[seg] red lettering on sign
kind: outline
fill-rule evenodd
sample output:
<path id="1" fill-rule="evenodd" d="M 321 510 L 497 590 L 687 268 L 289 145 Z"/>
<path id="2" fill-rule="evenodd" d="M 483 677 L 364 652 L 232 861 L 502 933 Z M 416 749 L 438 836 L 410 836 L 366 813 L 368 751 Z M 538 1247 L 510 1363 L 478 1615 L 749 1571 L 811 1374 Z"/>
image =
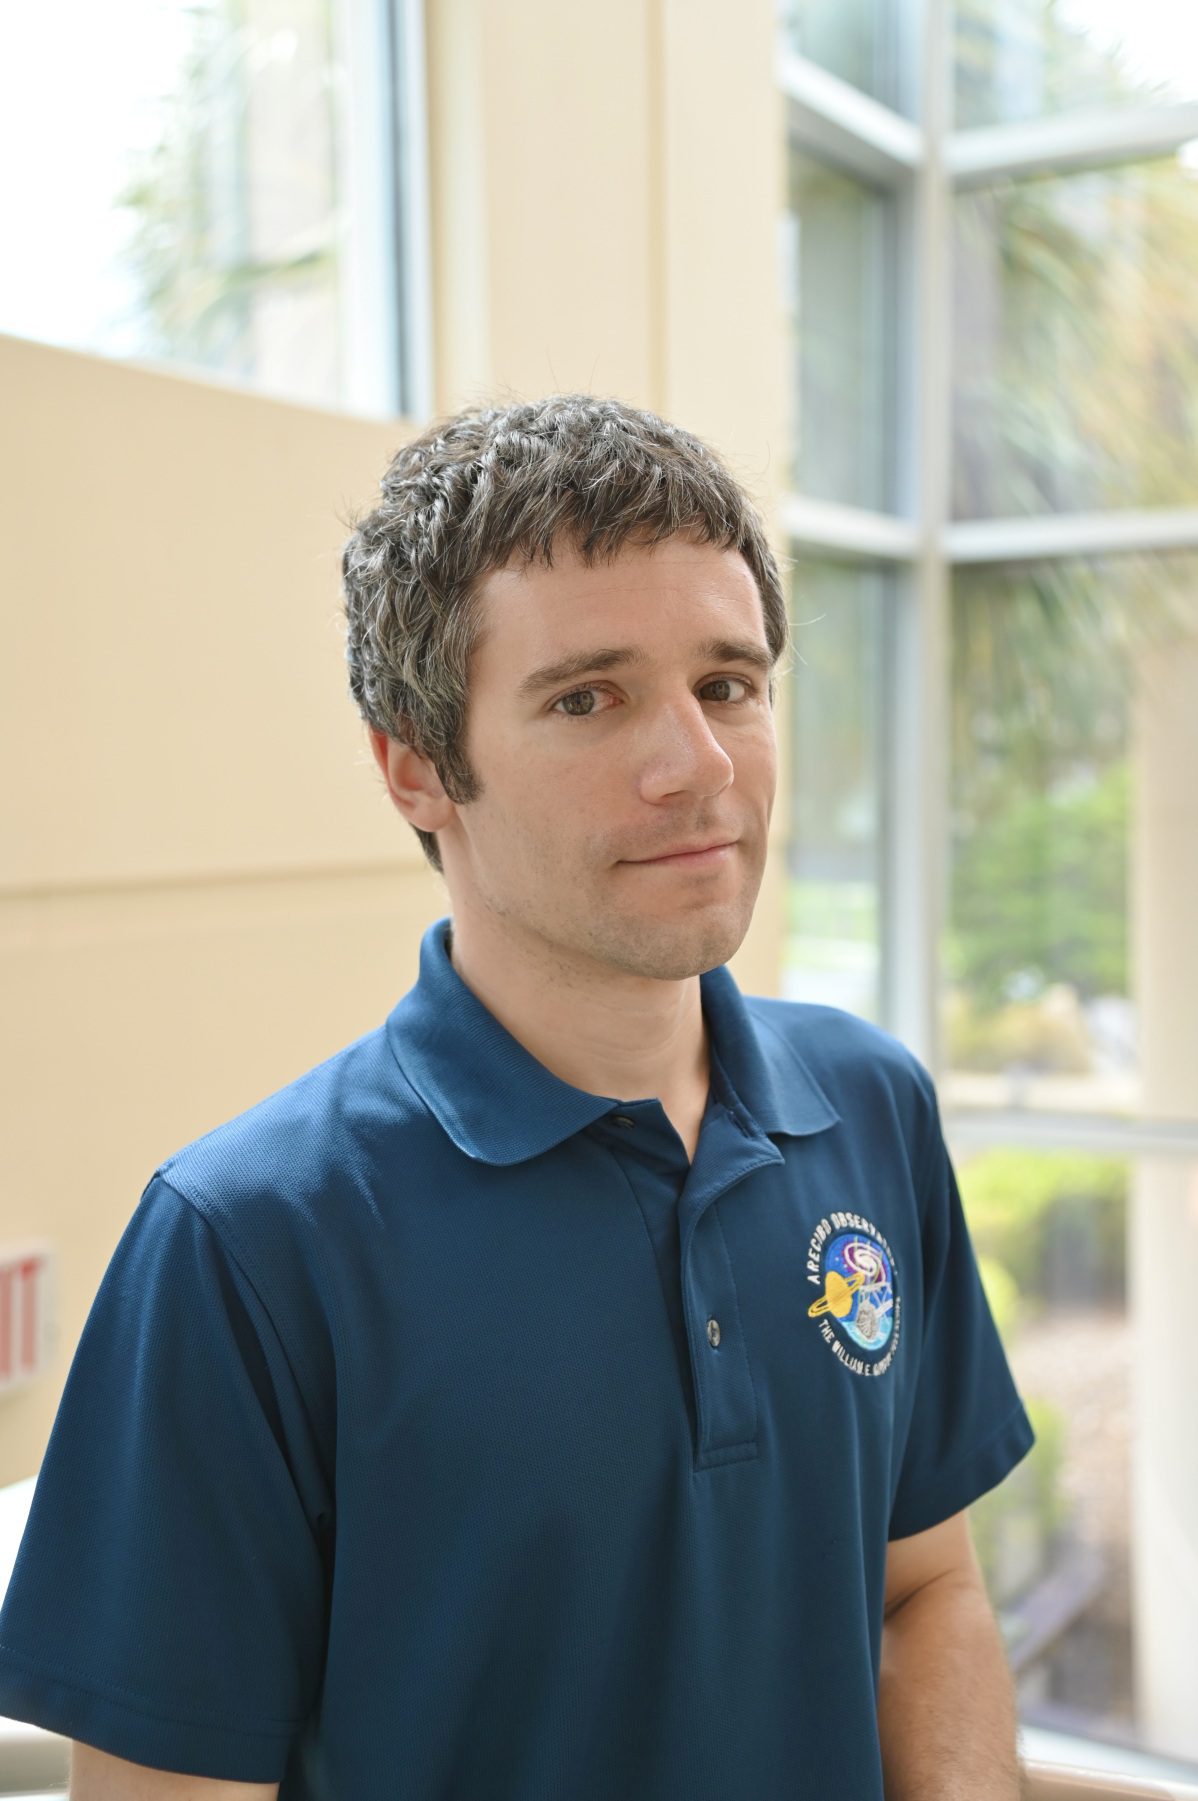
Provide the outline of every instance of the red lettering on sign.
<path id="1" fill-rule="evenodd" d="M 37 1288 L 36 1279 L 41 1260 L 33 1258 L 22 1262 L 19 1268 L 23 1286 L 22 1303 L 22 1362 L 25 1369 L 32 1371 L 35 1365 L 36 1357 Z"/>
<path id="2" fill-rule="evenodd" d="M 0 1265 L 0 1379 L 8 1377 L 11 1372 L 12 1328 L 11 1305 L 11 1283 L 12 1271 L 10 1267 Z"/>

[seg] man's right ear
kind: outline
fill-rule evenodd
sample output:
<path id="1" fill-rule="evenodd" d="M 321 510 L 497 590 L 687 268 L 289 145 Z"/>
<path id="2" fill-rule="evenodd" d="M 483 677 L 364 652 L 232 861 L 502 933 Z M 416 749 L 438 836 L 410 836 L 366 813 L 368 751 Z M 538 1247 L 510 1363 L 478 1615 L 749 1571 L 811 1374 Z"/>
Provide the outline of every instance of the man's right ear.
<path id="1" fill-rule="evenodd" d="M 382 773 L 392 802 L 407 822 L 423 831 L 436 832 L 450 823 L 454 813 L 454 804 L 448 799 L 433 764 L 411 747 L 372 726 L 368 731 L 373 753 Z"/>

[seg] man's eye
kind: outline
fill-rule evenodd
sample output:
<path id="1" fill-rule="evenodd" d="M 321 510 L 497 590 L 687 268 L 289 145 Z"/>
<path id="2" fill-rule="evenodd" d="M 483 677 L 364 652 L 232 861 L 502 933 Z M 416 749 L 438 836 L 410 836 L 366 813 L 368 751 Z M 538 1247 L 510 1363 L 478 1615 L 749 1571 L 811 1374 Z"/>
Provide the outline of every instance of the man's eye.
<path id="1" fill-rule="evenodd" d="M 716 697 L 716 704 L 735 706 L 743 704 L 750 698 L 754 691 L 753 685 L 744 677 L 721 677 L 714 678 L 703 684 L 703 688 L 742 688 L 746 692 L 739 698 L 731 698 L 721 695 Z M 588 696 L 608 692 L 603 688 L 593 685 L 587 685 L 561 696 L 552 704 L 551 711 L 565 708 L 565 704 Z M 587 718 L 597 716 L 597 711 L 593 706 L 581 711 L 562 710 L 558 716 L 572 718 Z"/>

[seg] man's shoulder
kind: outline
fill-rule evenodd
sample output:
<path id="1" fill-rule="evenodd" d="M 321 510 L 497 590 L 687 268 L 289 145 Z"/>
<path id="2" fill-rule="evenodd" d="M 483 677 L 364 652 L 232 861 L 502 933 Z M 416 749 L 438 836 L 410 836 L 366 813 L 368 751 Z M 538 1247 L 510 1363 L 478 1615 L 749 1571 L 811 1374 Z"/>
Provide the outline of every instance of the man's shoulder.
<path id="1" fill-rule="evenodd" d="M 745 996 L 763 1049 L 769 1054 L 772 1039 L 784 1043 L 850 1129 L 872 1132 L 898 1128 L 914 1163 L 921 1161 L 939 1126 L 939 1104 L 929 1070 L 902 1039 L 849 1010 L 810 1001 L 784 1001 L 762 996 Z"/>
<path id="2" fill-rule="evenodd" d="M 183 1145 L 161 1162 L 154 1174 L 207 1212 L 224 1212 L 249 1197 L 273 1197 L 300 1208 L 370 1184 L 380 1160 L 395 1166 L 397 1136 L 402 1139 L 405 1168 L 418 1161 L 420 1129 L 429 1122 L 427 1112 L 400 1072 L 387 1039 L 385 1026 L 377 1027 L 243 1110 Z"/>
<path id="3" fill-rule="evenodd" d="M 781 1037 L 813 1072 L 835 1082 L 880 1078 L 915 1085 L 927 1094 L 931 1087 L 931 1076 L 912 1049 L 898 1037 L 849 1010 L 812 1001 L 781 1001 L 765 994 L 746 994 L 746 1003 L 756 1026 Z"/>

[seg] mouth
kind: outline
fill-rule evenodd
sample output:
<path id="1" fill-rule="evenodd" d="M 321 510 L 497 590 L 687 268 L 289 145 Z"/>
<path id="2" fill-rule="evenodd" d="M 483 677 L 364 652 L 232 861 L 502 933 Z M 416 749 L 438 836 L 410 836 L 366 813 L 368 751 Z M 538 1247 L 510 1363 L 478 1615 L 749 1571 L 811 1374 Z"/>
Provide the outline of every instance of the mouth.
<path id="1" fill-rule="evenodd" d="M 636 866 L 651 868 L 701 869 L 718 867 L 731 859 L 735 846 L 734 840 L 697 851 L 673 854 L 655 858 L 639 860 Z"/>

